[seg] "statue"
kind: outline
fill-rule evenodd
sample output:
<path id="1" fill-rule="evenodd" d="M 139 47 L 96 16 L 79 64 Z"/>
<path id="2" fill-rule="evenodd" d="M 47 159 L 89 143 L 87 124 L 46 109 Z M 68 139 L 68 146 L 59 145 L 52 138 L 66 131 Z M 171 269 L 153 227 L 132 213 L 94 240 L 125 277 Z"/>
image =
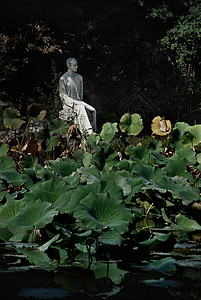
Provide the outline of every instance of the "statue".
<path id="1" fill-rule="evenodd" d="M 82 133 L 86 132 L 86 133 L 90 134 L 96 130 L 96 112 L 95 108 L 83 101 L 83 79 L 81 75 L 77 74 L 77 61 L 73 58 L 69 58 L 66 62 L 68 68 L 67 72 L 62 75 L 59 82 L 59 95 L 62 101 L 63 109 L 59 113 L 59 118 L 63 120 L 68 121 L 73 120 L 75 125 L 79 128 Z M 92 113 L 93 123 L 93 127 L 89 120 L 88 114 Z"/>

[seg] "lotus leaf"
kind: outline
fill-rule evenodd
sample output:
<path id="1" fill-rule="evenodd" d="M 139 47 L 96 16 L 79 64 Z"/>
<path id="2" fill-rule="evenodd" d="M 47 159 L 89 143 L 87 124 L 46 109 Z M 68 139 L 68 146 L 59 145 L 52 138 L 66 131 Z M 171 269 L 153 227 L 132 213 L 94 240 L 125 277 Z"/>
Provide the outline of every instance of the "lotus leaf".
<path id="1" fill-rule="evenodd" d="M 46 253 L 42 252 L 23 249 L 18 249 L 17 252 L 26 256 L 26 258 L 30 263 L 31 264 L 39 265 L 44 266 L 49 266 L 51 262 L 51 260 Z"/>
<path id="2" fill-rule="evenodd" d="M 183 146 L 186 147 L 192 147 L 192 148 L 200 143 L 201 143 L 201 125 L 193 125 L 195 126 L 191 126 L 189 130 L 185 135 L 184 133 L 183 140 Z"/>
<path id="3" fill-rule="evenodd" d="M 0 171 L 0 178 L 3 179 L 9 183 L 11 183 L 15 186 L 21 186 L 23 183 L 22 179 L 22 175 L 15 170 L 7 170 L 3 171 Z"/>
<path id="4" fill-rule="evenodd" d="M 2 206 L 0 208 L 0 227 L 5 227 L 8 221 L 9 221 L 15 217 L 21 208 L 25 206 L 25 202 L 22 200 L 15 200 L 9 197 L 8 196 L 6 203 Z"/>
<path id="5" fill-rule="evenodd" d="M 62 159 L 61 161 L 55 162 L 55 163 L 51 165 L 51 170 L 56 172 L 56 173 L 62 177 L 68 176 L 72 174 L 74 172 L 79 168 L 80 168 L 82 164 L 75 161 L 71 159 Z"/>
<path id="6" fill-rule="evenodd" d="M 30 119 L 34 121 L 42 121 L 46 115 L 46 111 L 44 109 L 42 104 L 38 103 L 34 103 L 30 104 L 27 108 L 27 114 Z"/>
<path id="7" fill-rule="evenodd" d="M 105 263 L 97 262 L 99 263 L 94 264 L 90 267 L 91 269 L 94 273 L 96 279 L 104 278 L 107 277 L 111 279 L 115 284 L 120 284 L 122 280 L 123 280 L 126 273 L 129 273 L 126 271 L 122 270 L 118 268 L 116 263 L 110 263 L 109 265 Z"/>
<path id="8" fill-rule="evenodd" d="M 180 134 L 179 135 L 179 139 L 183 139 L 182 138 L 185 132 L 187 132 L 190 128 L 191 126 L 188 124 L 184 122 L 177 122 L 174 127 L 173 130 L 173 131 L 178 130 Z"/>
<path id="9" fill-rule="evenodd" d="M 124 196 L 128 196 L 131 192 L 131 187 L 126 178 L 121 175 L 120 173 L 109 170 L 108 172 L 104 172 L 104 169 L 101 174 L 102 174 L 104 180 L 110 182 L 110 184 L 114 183 L 115 185 L 121 187 L 121 188 L 123 192 Z M 119 198 L 122 199 L 122 198 L 123 197 Z M 118 197 L 117 199 L 119 199 Z"/>
<path id="10" fill-rule="evenodd" d="M 8 222 L 8 229 L 14 234 L 20 234 L 25 233 L 31 230 L 38 229 L 45 227 L 47 224 L 51 223 L 54 217 L 54 216 L 58 214 L 57 210 L 51 208 L 51 204 L 50 203 L 39 200 L 34 200 L 32 201 L 27 203 L 25 207 L 23 207 L 13 219 Z"/>
<path id="11" fill-rule="evenodd" d="M 142 119 L 140 115 L 135 113 L 136 114 L 134 114 L 127 113 L 123 115 L 120 120 L 120 130 L 128 135 L 132 135 L 135 136 L 139 134 L 142 131 L 143 127 L 143 123 Z"/>
<path id="12" fill-rule="evenodd" d="M 139 161 L 145 160 L 149 160 L 148 159 L 149 150 L 147 149 L 143 146 L 138 146 L 130 145 L 128 146 L 127 146 L 125 150 L 125 154 L 129 156 L 130 158 L 131 159 Z"/>
<path id="13" fill-rule="evenodd" d="M 46 140 L 46 145 L 47 151 L 51 151 L 52 149 L 53 148 L 57 146 L 59 141 L 59 140 L 58 136 L 54 135 L 56 136 L 51 136 L 51 138 Z"/>
<path id="14" fill-rule="evenodd" d="M 176 198 L 181 199 L 183 205 L 188 205 L 194 201 L 196 201 L 200 199 L 200 192 L 199 188 L 194 188 L 190 186 L 187 186 L 176 190 L 172 192 L 173 197 Z"/>
<path id="15" fill-rule="evenodd" d="M 99 193 L 104 193 L 108 192 L 109 195 L 113 198 L 121 200 L 123 196 L 122 189 L 113 182 L 99 181 L 90 184 L 82 186 L 80 184 L 77 189 L 72 191 L 71 199 L 67 208 L 67 212 L 70 214 L 72 214 L 77 206 L 80 202 L 82 200 L 89 195 L 89 193 L 93 191 Z"/>
<path id="16" fill-rule="evenodd" d="M 180 176 L 184 177 L 188 176 L 189 177 L 187 173 L 185 172 L 186 170 L 186 164 L 188 164 L 188 161 L 186 159 L 182 158 L 182 159 L 178 157 L 178 155 L 177 154 L 169 158 L 168 162 L 164 168 L 163 169 L 168 175 L 173 177 L 176 176 Z M 190 173 L 189 175 L 191 176 Z"/>
<path id="17" fill-rule="evenodd" d="M 143 164 L 136 164 L 133 168 L 132 172 L 134 173 L 137 178 L 141 178 L 145 185 L 149 184 L 147 185 L 153 184 L 156 180 L 161 179 L 163 175 L 162 170 L 156 167 L 151 166 Z"/>
<path id="18" fill-rule="evenodd" d="M 50 131 L 50 135 L 52 136 L 54 134 L 60 135 L 65 134 L 68 132 L 68 126 L 65 121 L 58 118 L 53 119 L 50 123 L 49 127 Z"/>
<path id="19" fill-rule="evenodd" d="M 9 145 L 5 143 L 0 143 L 0 157 L 5 156 L 7 153 L 9 149 Z"/>
<path id="20" fill-rule="evenodd" d="M 24 198 L 26 202 L 29 201 L 41 199 L 42 201 L 50 203 L 52 207 L 61 211 L 65 210 L 70 200 L 70 196 L 69 192 L 70 188 L 65 183 L 58 180 L 55 181 L 52 179 L 49 180 L 44 182 L 40 182 L 36 183 L 33 187 L 30 188 L 30 192 L 25 194 Z"/>
<path id="21" fill-rule="evenodd" d="M 83 156 L 83 163 L 84 167 L 89 167 L 91 165 L 92 159 L 92 154 L 88 152 L 85 152 Z"/>
<path id="22" fill-rule="evenodd" d="M 118 230 L 118 232 L 127 230 L 128 224 L 131 220 L 132 216 L 129 210 L 124 206 L 122 202 L 113 199 L 108 196 L 108 194 L 99 194 L 92 191 L 86 198 L 82 200 L 75 210 L 74 217 L 79 220 L 82 220 L 87 227 L 91 229 L 102 229 L 105 227 Z"/>
<path id="23" fill-rule="evenodd" d="M 147 247 L 151 250 L 158 246 L 161 242 L 166 242 L 169 238 L 171 235 L 171 233 L 167 233 L 169 234 L 158 234 L 153 238 L 139 243 L 139 244 Z"/>
<path id="24" fill-rule="evenodd" d="M 120 243 L 124 240 L 121 235 L 117 232 L 113 230 L 112 231 L 108 231 L 103 233 L 103 234 L 99 236 L 98 241 L 103 244 L 110 245 L 117 245 L 122 244 Z"/>
<path id="25" fill-rule="evenodd" d="M 183 215 L 179 214 L 176 217 L 176 222 L 177 224 L 180 228 L 181 229 L 187 232 L 189 232 L 199 230 L 199 231 L 201 230 L 201 226 L 194 220 L 188 218 Z"/>
<path id="26" fill-rule="evenodd" d="M 171 131 L 171 122 L 168 120 L 164 120 L 166 119 L 159 117 L 161 116 L 159 116 L 155 117 L 152 121 L 152 123 L 151 128 L 154 135 L 159 136 L 161 137 L 168 136 Z"/>
<path id="27" fill-rule="evenodd" d="M 4 120 L 4 124 L 6 128 L 10 128 L 12 130 L 16 130 L 20 128 L 23 123 L 25 123 L 26 122 L 22 119 L 18 110 L 14 108 L 6 108 L 3 114 Z"/>
<path id="28" fill-rule="evenodd" d="M 108 122 L 103 125 L 102 130 L 100 134 L 101 137 L 104 141 L 109 143 L 113 138 L 114 137 L 116 132 L 118 132 L 117 125 L 117 123 L 112 123 Z"/>
<path id="29" fill-rule="evenodd" d="M 154 270 L 162 272 L 162 273 L 167 275 L 171 275 L 175 273 L 177 269 L 176 267 L 177 263 L 176 260 L 170 257 L 166 257 L 166 258 L 161 259 L 153 262 L 148 265 L 147 268 L 151 270 Z"/>

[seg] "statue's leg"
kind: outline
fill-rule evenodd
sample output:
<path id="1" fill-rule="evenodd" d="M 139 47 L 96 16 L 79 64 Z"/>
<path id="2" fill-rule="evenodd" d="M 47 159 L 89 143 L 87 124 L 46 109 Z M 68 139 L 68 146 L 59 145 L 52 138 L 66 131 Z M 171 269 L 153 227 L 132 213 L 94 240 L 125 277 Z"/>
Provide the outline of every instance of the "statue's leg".
<path id="1" fill-rule="evenodd" d="M 95 133 L 96 130 L 96 110 L 94 110 L 93 113 L 93 129 Z"/>
<path id="2" fill-rule="evenodd" d="M 78 126 L 82 133 L 87 132 L 89 134 L 91 134 L 93 132 L 92 127 L 89 120 L 85 107 L 81 104 L 76 104 L 75 107 L 75 111 L 77 112 L 77 116 L 75 122 L 76 125 Z"/>

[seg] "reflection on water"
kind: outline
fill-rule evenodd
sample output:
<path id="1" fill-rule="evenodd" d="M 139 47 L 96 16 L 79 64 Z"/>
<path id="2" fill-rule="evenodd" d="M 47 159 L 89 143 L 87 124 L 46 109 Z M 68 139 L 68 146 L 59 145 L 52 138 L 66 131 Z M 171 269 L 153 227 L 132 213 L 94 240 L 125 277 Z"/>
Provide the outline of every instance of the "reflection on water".
<path id="1" fill-rule="evenodd" d="M 102 299 L 107 299 L 111 300 L 116 299 L 132 299 L 139 300 L 151 298 L 155 300 L 160 299 L 180 299 L 187 300 L 194 299 L 198 300 L 201 299 L 201 284 L 200 280 L 201 276 L 201 266 L 200 261 L 176 261 L 171 258 L 166 257 L 151 264 L 138 265 L 112 262 L 108 263 L 98 262 L 91 265 L 89 269 L 87 265 L 70 266 L 68 267 L 61 266 L 56 268 L 56 270 L 48 270 L 40 268 L 30 268 L 24 267 L 5 269 L 0 271 L 1 292 L 1 299 L 16 299 L 20 300 L 29 299 Z"/>

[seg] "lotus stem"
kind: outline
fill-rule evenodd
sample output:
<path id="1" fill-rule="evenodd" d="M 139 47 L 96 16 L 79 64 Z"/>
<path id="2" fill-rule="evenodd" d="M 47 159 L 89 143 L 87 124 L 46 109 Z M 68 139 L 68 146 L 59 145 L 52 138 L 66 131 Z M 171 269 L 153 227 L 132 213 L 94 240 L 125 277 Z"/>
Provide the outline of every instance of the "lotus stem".
<path id="1" fill-rule="evenodd" d="M 148 223 L 148 215 L 150 211 L 153 207 L 154 203 L 152 203 L 147 210 L 146 215 L 146 224 L 147 228 L 149 228 Z"/>

